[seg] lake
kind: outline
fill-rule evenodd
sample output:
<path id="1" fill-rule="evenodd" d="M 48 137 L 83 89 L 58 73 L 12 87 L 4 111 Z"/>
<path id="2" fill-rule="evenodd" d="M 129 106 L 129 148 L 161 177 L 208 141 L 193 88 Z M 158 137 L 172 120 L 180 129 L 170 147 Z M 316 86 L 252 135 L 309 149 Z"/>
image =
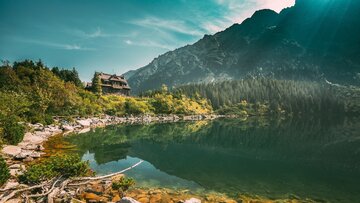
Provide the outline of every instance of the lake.
<path id="1" fill-rule="evenodd" d="M 267 119 L 263 118 L 241 119 L 220 119 L 209 121 L 166 123 L 158 123 L 139 125 L 121 125 L 99 128 L 84 134 L 75 135 L 64 137 L 65 141 L 75 145 L 83 160 L 88 160 L 92 169 L 100 175 L 115 172 L 132 165 L 140 160 L 145 161 L 125 174 L 136 179 L 137 186 L 146 187 L 165 187 L 179 189 L 189 189 L 193 191 L 213 191 L 235 196 L 240 193 L 263 196 L 269 198 L 288 198 L 292 196 L 303 198 L 309 198 L 324 202 L 360 202 L 360 122 L 340 117 L 335 119 Z"/>

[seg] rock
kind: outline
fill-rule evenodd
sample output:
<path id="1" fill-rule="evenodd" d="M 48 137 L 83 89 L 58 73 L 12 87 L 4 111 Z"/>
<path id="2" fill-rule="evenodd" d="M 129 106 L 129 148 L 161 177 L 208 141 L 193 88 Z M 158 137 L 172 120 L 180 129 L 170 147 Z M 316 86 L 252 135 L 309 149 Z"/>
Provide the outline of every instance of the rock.
<path id="1" fill-rule="evenodd" d="M 25 157 L 27 158 L 23 159 L 23 162 L 30 162 L 34 160 L 34 158 L 30 157 Z"/>
<path id="2" fill-rule="evenodd" d="M 29 141 L 29 142 L 37 144 L 41 143 L 43 140 L 44 142 L 44 138 L 46 138 L 50 136 L 51 136 L 52 133 L 49 131 L 43 131 L 45 132 L 40 131 L 36 131 L 35 133 L 35 137 L 31 137 L 31 139 L 34 139 Z M 40 139 L 42 139 L 42 140 L 40 143 Z M 34 141 L 39 141 L 37 142 Z"/>
<path id="3" fill-rule="evenodd" d="M 26 133 L 24 137 L 23 142 L 27 142 L 33 144 L 39 144 L 43 142 L 44 140 L 43 136 L 47 137 L 44 135 L 48 133 L 44 132 L 36 132 L 36 134 L 35 135 L 30 133 Z"/>
<path id="4" fill-rule="evenodd" d="M 190 199 L 185 201 L 184 203 L 201 203 L 201 200 L 200 200 L 196 198 L 190 198 Z"/>
<path id="5" fill-rule="evenodd" d="M 9 165 L 9 169 L 20 169 L 21 167 L 21 165 L 19 164 L 14 164 L 10 166 Z"/>
<path id="6" fill-rule="evenodd" d="M 162 198 L 160 194 L 156 194 L 158 195 L 154 195 L 150 197 L 150 203 L 155 203 L 159 202 Z"/>
<path id="7" fill-rule="evenodd" d="M 22 150 L 21 153 L 20 153 L 14 157 L 17 159 L 25 159 L 27 157 L 32 156 L 30 155 L 34 152 L 30 150 Z"/>
<path id="8" fill-rule="evenodd" d="M 42 151 L 46 149 L 41 145 L 37 145 L 36 151 L 37 150 L 38 151 Z"/>
<path id="9" fill-rule="evenodd" d="M 112 202 L 117 202 L 121 200 L 121 199 L 119 195 L 116 195 L 112 198 Z"/>
<path id="10" fill-rule="evenodd" d="M 72 126 L 68 125 L 63 125 L 62 127 L 64 131 L 73 131 L 74 129 Z"/>
<path id="11" fill-rule="evenodd" d="M 90 131 L 92 129 L 88 128 L 85 128 L 81 130 L 77 133 L 79 134 L 86 133 Z"/>
<path id="12" fill-rule="evenodd" d="M 10 175 L 13 176 L 21 175 L 22 173 L 23 172 L 19 169 L 10 169 L 9 172 L 10 170 Z"/>
<path id="13" fill-rule="evenodd" d="M 36 149 L 38 145 L 34 144 L 29 144 L 26 142 L 22 142 L 21 144 L 20 142 L 18 146 L 21 146 L 22 149 L 31 150 L 36 150 Z"/>
<path id="14" fill-rule="evenodd" d="M 103 198 L 93 193 L 85 193 L 84 195 L 84 199 L 85 199 L 89 202 L 93 201 L 97 202 L 102 200 Z"/>
<path id="15" fill-rule="evenodd" d="M 90 127 L 91 123 L 90 124 L 90 120 L 77 120 L 76 122 L 80 125 L 84 127 Z"/>
<path id="16" fill-rule="evenodd" d="M 140 197 L 138 198 L 139 202 L 143 203 L 148 202 L 149 202 L 149 199 L 146 197 Z"/>
<path id="17" fill-rule="evenodd" d="M 22 199 L 18 198 L 14 198 L 16 199 L 11 199 L 6 201 L 6 203 L 17 203 L 22 202 Z"/>
<path id="18" fill-rule="evenodd" d="M 1 151 L 2 153 L 6 155 L 13 156 L 13 157 L 21 153 L 21 148 L 17 146 L 11 145 L 7 145 L 9 146 L 5 146 Z"/>
<path id="19" fill-rule="evenodd" d="M 32 152 L 29 156 L 33 158 L 40 158 L 41 156 L 42 155 L 38 152 L 34 152 L 36 151 Z"/>
<path id="20" fill-rule="evenodd" d="M 6 190 L 9 189 L 17 187 L 19 184 L 18 182 L 14 181 L 8 181 L 5 185 L 4 189 Z"/>
<path id="21" fill-rule="evenodd" d="M 141 203 L 137 201 L 130 197 L 125 197 L 123 198 L 119 201 L 116 203 Z"/>

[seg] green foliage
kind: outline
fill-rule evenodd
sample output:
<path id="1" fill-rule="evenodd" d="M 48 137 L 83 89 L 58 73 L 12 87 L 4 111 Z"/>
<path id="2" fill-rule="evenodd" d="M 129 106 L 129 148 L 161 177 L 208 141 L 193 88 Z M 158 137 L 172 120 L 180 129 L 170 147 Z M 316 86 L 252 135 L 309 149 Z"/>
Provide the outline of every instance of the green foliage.
<path id="1" fill-rule="evenodd" d="M 74 67 L 72 70 L 65 69 L 61 69 L 57 67 L 55 67 L 51 69 L 52 72 L 61 79 L 66 82 L 70 82 L 74 84 L 79 87 L 83 87 L 83 85 L 79 77 L 78 73 Z"/>
<path id="2" fill-rule="evenodd" d="M 249 116 L 265 116 L 271 113 L 272 113 L 282 114 L 286 112 L 281 110 L 282 109 L 277 109 L 277 111 L 275 112 L 271 112 L 270 107 L 267 103 L 262 104 L 258 102 L 254 103 L 256 104 L 249 103 L 244 100 L 239 103 L 229 106 L 224 106 L 217 110 L 216 111 L 218 114 L 223 115 L 236 115 L 244 117 Z"/>
<path id="3" fill-rule="evenodd" d="M 183 94 L 179 91 L 169 92 L 167 86 L 164 84 L 161 90 L 148 91 L 141 94 L 142 98 L 147 98 L 153 107 L 155 114 L 183 114 L 187 115 L 196 114 L 208 114 L 212 113 L 212 108 L 210 104 L 207 99 L 203 99 L 201 96 L 190 98 Z"/>
<path id="4" fill-rule="evenodd" d="M 4 159 L 0 156 L 0 186 L 2 186 L 10 177 L 9 169 L 8 168 Z"/>
<path id="5" fill-rule="evenodd" d="M 116 95 L 107 95 L 101 96 L 101 81 L 98 73 L 94 73 L 93 83 L 94 93 L 85 90 L 80 84 L 77 71 L 75 69 L 71 70 L 60 69 L 56 67 L 51 70 L 40 61 L 36 62 L 29 60 L 15 62 L 12 67 L 7 63 L 0 67 L 0 116 L 0 131 L 1 139 L 9 143 L 16 143 L 22 140 L 20 134 L 23 130 L 17 123 L 18 121 L 25 122 L 49 124 L 53 123 L 52 116 L 63 116 L 67 117 L 76 116 L 91 116 L 103 114 L 115 115 L 117 116 L 161 113 L 182 114 L 204 114 L 211 113 L 212 109 L 207 100 L 197 98 L 193 99 L 180 94 L 176 95 L 169 92 L 166 86 L 159 90 L 153 91 L 152 95 L 138 98 L 133 98 Z M 15 122 L 10 122 L 7 118 L 11 117 Z M 13 132 L 8 133 L 7 129 L 11 129 Z M 4 124 L 8 124 L 5 130 Z"/>
<path id="6" fill-rule="evenodd" d="M 1 137 L 9 144 L 15 145 L 22 141 L 22 140 L 24 136 L 25 129 L 23 125 L 18 123 L 18 117 L 14 116 L 16 115 L 12 115 L 8 117 L 6 117 L 1 119 L 2 130 L 2 134 Z"/>
<path id="7" fill-rule="evenodd" d="M 284 111 L 289 114 L 295 114 L 300 115 L 304 114 L 319 115 L 327 114 L 336 115 L 345 111 L 344 106 L 344 101 L 337 97 L 336 91 L 330 85 L 305 81 L 294 81 L 263 79 L 247 79 L 249 80 L 230 81 L 226 81 L 218 83 L 200 84 L 188 85 L 177 88 L 173 91 L 192 97 L 196 97 L 197 94 L 210 100 L 212 105 L 216 109 L 226 107 L 230 107 L 239 103 L 244 100 L 252 104 L 265 104 L 269 106 L 270 113 L 280 113 Z"/>
<path id="8" fill-rule="evenodd" d="M 13 115 L 20 117 L 22 121 L 30 122 L 34 123 L 39 122 L 45 124 L 53 123 L 51 116 L 88 115 L 92 115 L 102 113 L 101 107 L 98 103 L 98 96 L 86 91 L 81 87 L 77 86 L 79 82 L 76 70 L 60 70 L 54 67 L 52 72 L 40 62 L 35 63 L 32 61 L 26 60 L 21 62 L 15 62 L 12 67 L 8 65 L 0 67 L 0 78 L 5 80 L 0 80 L 0 113 L 6 116 Z"/>
<path id="9" fill-rule="evenodd" d="M 102 95 L 101 80 L 101 79 L 98 72 L 95 72 L 92 80 L 92 90 L 94 93 L 98 95 Z"/>
<path id="10" fill-rule="evenodd" d="M 31 164 L 23 174 L 19 176 L 19 180 L 23 183 L 30 184 L 35 184 L 45 180 L 48 180 L 52 178 L 61 176 L 66 178 L 70 177 L 74 177 L 94 175 L 94 174 L 90 168 L 88 162 L 81 161 L 81 158 L 77 155 L 56 155 L 44 160 L 44 161 Z"/>
<path id="11" fill-rule="evenodd" d="M 149 103 L 143 100 L 139 99 L 131 98 L 127 98 L 125 104 L 125 112 L 128 114 L 133 114 L 137 115 L 140 114 L 144 114 L 151 113 L 152 108 Z"/>
<path id="12" fill-rule="evenodd" d="M 135 180 L 133 178 L 121 177 L 120 180 L 117 181 L 113 181 L 112 184 L 112 189 L 115 190 L 121 190 L 123 192 L 127 191 L 131 186 L 135 185 Z"/>

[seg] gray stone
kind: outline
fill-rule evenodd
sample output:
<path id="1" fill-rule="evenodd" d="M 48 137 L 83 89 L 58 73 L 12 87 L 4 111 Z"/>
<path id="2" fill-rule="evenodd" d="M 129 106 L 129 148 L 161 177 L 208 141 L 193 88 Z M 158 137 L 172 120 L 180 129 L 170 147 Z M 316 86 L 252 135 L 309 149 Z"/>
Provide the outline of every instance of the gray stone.
<path id="1" fill-rule="evenodd" d="M 27 158 L 23 159 L 23 162 L 30 162 L 34 160 L 34 158 L 30 157 L 25 157 Z"/>
<path id="2" fill-rule="evenodd" d="M 36 131 L 35 134 L 35 136 L 31 137 L 33 139 L 31 143 L 36 143 L 38 144 L 42 142 L 45 139 L 43 138 L 49 137 L 52 133 L 48 131 Z M 40 139 L 42 139 L 42 141 L 40 142 Z M 35 142 L 38 140 L 39 142 Z M 36 137 L 38 138 L 35 138 Z"/>
<path id="3" fill-rule="evenodd" d="M 190 198 L 190 199 L 185 201 L 184 203 L 201 203 L 201 200 L 200 200 L 196 198 Z"/>
<path id="4" fill-rule="evenodd" d="M 26 133 L 24 137 L 23 142 L 27 142 L 33 144 L 38 144 L 42 143 L 45 139 L 42 137 L 47 137 L 45 136 L 49 134 L 50 133 L 44 132 L 39 132 L 41 131 L 37 132 L 36 133 L 35 135 L 30 133 Z"/>
<path id="5" fill-rule="evenodd" d="M 21 175 L 22 173 L 23 172 L 19 169 L 10 169 L 9 172 L 10 170 L 10 175 L 13 176 Z"/>
<path id="6" fill-rule="evenodd" d="M 90 127 L 91 123 L 90 124 L 90 120 L 77 120 L 76 122 L 80 125 L 84 127 Z"/>
<path id="7" fill-rule="evenodd" d="M 134 199 L 130 197 L 125 197 L 123 198 L 119 201 L 116 203 L 141 203 L 139 202 Z"/>
<path id="8" fill-rule="evenodd" d="M 8 181 L 5 185 L 4 189 L 6 190 L 9 189 L 17 187 L 19 184 L 18 182 L 14 181 Z"/>
<path id="9" fill-rule="evenodd" d="M 0 151 L 4 154 L 10 156 L 15 156 L 21 153 L 21 148 L 17 146 L 11 145 L 7 145 L 9 146 L 6 146 Z"/>
<path id="10" fill-rule="evenodd" d="M 29 156 L 33 158 L 40 158 L 41 154 L 38 152 L 32 152 Z"/>
<path id="11" fill-rule="evenodd" d="M 10 169 L 20 169 L 21 167 L 21 165 L 19 164 L 12 164 L 14 165 L 10 165 L 9 168 Z"/>
<path id="12" fill-rule="evenodd" d="M 34 152 L 30 150 L 22 150 L 21 153 L 18 154 L 14 157 L 17 159 L 23 159 L 29 156 Z"/>
<path id="13" fill-rule="evenodd" d="M 85 128 L 81 130 L 77 133 L 79 134 L 86 133 L 90 131 L 92 129 L 88 128 Z"/>
<path id="14" fill-rule="evenodd" d="M 62 127 L 64 131 L 73 131 L 74 129 L 72 126 L 68 125 L 63 125 Z"/>
<path id="15" fill-rule="evenodd" d="M 6 201 L 6 203 L 17 203 L 22 202 L 22 199 L 18 198 L 14 198 L 16 199 L 11 199 Z"/>

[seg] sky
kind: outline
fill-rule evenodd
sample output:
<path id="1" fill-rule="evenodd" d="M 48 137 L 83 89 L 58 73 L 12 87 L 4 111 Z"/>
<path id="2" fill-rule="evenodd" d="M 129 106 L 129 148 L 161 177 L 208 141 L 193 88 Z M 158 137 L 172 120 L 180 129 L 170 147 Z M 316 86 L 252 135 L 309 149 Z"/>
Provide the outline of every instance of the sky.
<path id="1" fill-rule="evenodd" d="M 63 68 L 70 68 L 74 67 L 79 71 L 80 77 L 83 81 L 90 81 L 95 71 L 117 74 L 122 74 L 129 70 L 133 70 L 144 66 L 151 62 L 153 58 L 172 50 L 195 42 L 200 39 L 206 34 L 212 34 L 225 29 L 235 23 L 240 23 L 245 19 L 249 17 L 257 10 L 268 8 L 280 13 L 283 8 L 293 6 L 296 0 L 0 0 L 0 59 L 12 62 L 27 59 L 36 60 L 40 59 L 49 67 L 57 66 Z"/>

